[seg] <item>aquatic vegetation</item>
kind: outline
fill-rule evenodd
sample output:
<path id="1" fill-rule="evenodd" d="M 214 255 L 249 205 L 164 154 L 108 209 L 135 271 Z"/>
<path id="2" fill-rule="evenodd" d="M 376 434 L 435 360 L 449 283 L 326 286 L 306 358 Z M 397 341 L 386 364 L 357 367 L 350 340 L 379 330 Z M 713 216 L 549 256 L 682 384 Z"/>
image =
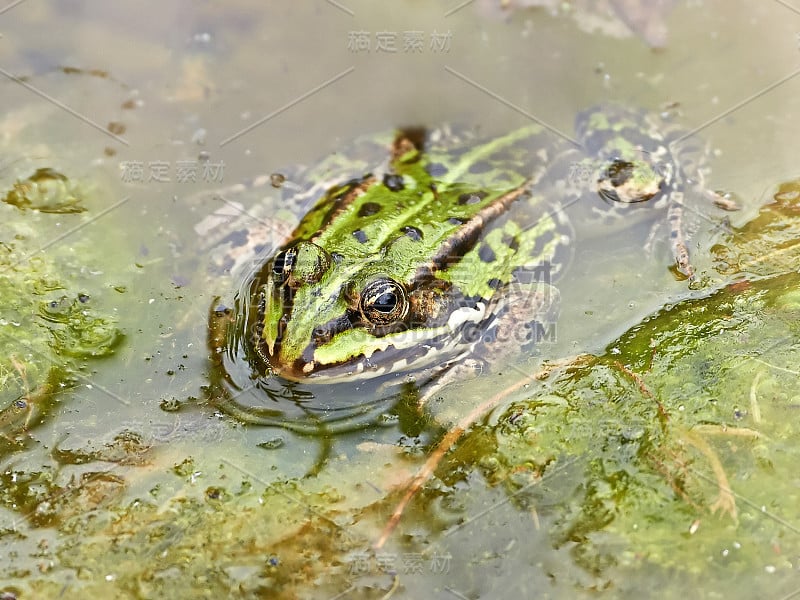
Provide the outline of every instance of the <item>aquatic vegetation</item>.
<path id="1" fill-rule="evenodd" d="M 63 228 L 59 219 L 69 219 L 72 227 L 88 222 L 89 215 L 81 215 L 86 198 L 77 193 L 79 186 L 51 169 L 38 169 L 36 178 L 14 184 L 0 205 L 0 428 L 5 439 L 16 442 L 25 439 L 27 430 L 39 423 L 59 400 L 61 392 L 75 385 L 75 377 L 84 366 L 83 360 L 111 355 L 123 337 L 117 325 L 118 319 L 109 301 L 115 293 L 104 280 L 105 274 L 97 264 L 97 251 L 89 241 L 77 235 L 66 244 L 57 244 Z M 35 187 L 38 201 L 32 202 Z"/>

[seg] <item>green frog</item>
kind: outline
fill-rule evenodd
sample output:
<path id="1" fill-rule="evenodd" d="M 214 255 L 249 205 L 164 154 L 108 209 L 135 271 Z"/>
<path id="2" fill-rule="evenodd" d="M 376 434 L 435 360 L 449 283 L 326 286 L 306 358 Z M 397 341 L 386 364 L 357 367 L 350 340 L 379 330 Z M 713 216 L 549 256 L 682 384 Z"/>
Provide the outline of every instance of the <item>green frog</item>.
<path id="1" fill-rule="evenodd" d="M 256 183 L 282 187 L 283 202 L 278 209 L 303 215 L 276 250 L 265 247 L 269 231 L 277 227 L 276 208 L 266 221 L 257 217 L 256 208 L 225 203 L 246 215 L 217 239 L 218 265 L 223 271 L 240 271 L 247 265 L 238 333 L 262 374 L 308 383 L 335 383 L 402 373 L 425 381 L 454 379 L 464 365 L 473 370 L 540 341 L 557 319 L 560 297 L 554 283 L 567 268 L 576 236 L 570 218 L 628 218 L 633 207 L 655 207 L 648 212 L 657 223 L 665 220 L 678 278 L 694 279 L 685 230 L 684 201 L 690 194 L 704 194 L 705 149 L 680 138 L 684 132 L 647 113 L 615 105 L 592 108 L 577 115 L 576 141 L 535 123 L 486 140 L 469 131 L 409 129 L 357 141 L 346 153 L 332 155 L 311 172 L 260 178 Z M 226 309 L 219 305 L 211 318 L 221 323 Z M 212 335 L 215 353 L 224 345 L 222 336 Z"/>

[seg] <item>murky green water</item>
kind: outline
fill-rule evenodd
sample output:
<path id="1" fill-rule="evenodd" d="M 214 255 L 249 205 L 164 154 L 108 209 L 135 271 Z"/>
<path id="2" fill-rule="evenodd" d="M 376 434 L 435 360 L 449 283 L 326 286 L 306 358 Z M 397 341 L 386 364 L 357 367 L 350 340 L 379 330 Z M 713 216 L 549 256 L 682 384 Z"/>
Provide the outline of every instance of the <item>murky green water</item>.
<path id="1" fill-rule="evenodd" d="M 20 279 L 4 279 L 2 323 L 2 390 L 0 481 L 0 590 L 19 598 L 198 597 L 499 597 L 503 592 L 530 597 L 639 597 L 655 590 L 668 597 L 786 597 L 800 589 L 796 462 L 796 272 L 794 204 L 762 217 L 732 239 L 711 227 L 699 236 L 698 261 L 714 281 L 693 293 L 669 274 L 667 248 L 650 260 L 623 231 L 585 237 L 565 279 L 558 283 L 564 302 L 556 340 L 503 372 L 454 390 L 421 416 L 405 396 L 362 431 L 330 437 L 238 424 L 208 400 L 207 311 L 219 294 L 230 296 L 239 283 L 206 276 L 207 256 L 193 226 L 218 206 L 197 194 L 324 157 L 358 135 L 411 124 L 466 123 L 489 135 L 538 119 L 570 136 L 577 111 L 610 100 L 657 110 L 677 102 L 676 119 L 712 143 L 710 187 L 737 193 L 743 207 L 729 216 L 734 227 L 744 227 L 784 182 L 797 178 L 799 14 L 780 2 L 718 2 L 681 2 L 666 16 L 667 46 L 655 51 L 605 9 L 587 16 L 580 2 L 493 18 L 480 1 L 463 6 L 416 2 L 276 4 L 20 2 L 0 11 L 0 191 L 45 166 L 82 185 L 84 213 L 35 213 L 4 205 L 3 220 L 15 228 L 13 265 L 39 259 L 37 272 L 14 268 Z M 383 546 L 373 547 L 412 478 L 445 430 L 489 396 L 536 370 L 539 359 L 574 356 L 585 351 L 600 358 L 509 396 L 446 456 Z M 287 411 L 313 389 L 301 388 L 247 401 Z M 736 508 L 710 513 L 722 489 L 720 467 L 734 495 Z M 365 403 L 365 387 L 334 391 L 332 404 Z M 12 408 L 20 396 L 41 401 L 34 418 Z M 88 341 L 74 321 L 78 314 L 96 325 Z M 754 282 L 724 287 L 737 272 L 747 273 Z M 377 50 L 378 38 L 395 41 L 396 52 Z M 53 364 L 71 375 L 48 380 Z M 51 356 L 50 335 L 63 342 Z M 23 323 L 35 333 L 18 335 Z"/>

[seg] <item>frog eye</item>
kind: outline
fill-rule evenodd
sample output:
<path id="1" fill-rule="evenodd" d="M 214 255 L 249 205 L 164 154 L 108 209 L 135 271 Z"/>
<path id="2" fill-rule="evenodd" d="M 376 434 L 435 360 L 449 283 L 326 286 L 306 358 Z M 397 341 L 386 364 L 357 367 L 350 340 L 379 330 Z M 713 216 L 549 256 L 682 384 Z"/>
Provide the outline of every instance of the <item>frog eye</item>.
<path id="1" fill-rule="evenodd" d="M 390 279 L 379 279 L 368 284 L 361 293 L 360 304 L 360 311 L 366 320 L 375 325 L 387 325 L 404 319 L 409 309 L 409 303 L 405 289 L 398 283 Z"/>
<path id="2" fill-rule="evenodd" d="M 296 248 L 289 248 L 278 253 L 273 260 L 272 267 L 272 271 L 276 284 L 281 284 L 285 282 L 290 273 L 295 262 L 297 253 Z"/>

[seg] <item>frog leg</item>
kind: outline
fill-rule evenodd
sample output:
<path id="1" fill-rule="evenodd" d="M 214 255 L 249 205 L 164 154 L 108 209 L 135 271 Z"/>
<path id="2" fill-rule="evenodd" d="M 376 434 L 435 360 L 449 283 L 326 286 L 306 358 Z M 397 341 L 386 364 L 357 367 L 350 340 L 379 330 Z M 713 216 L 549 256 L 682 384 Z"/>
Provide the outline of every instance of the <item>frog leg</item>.
<path id="1" fill-rule="evenodd" d="M 695 271 L 690 258 L 684 224 L 684 193 L 674 190 L 670 195 L 668 204 L 667 217 L 669 232 L 670 248 L 675 261 L 675 269 L 682 275 L 690 280 L 694 279 Z M 734 200 L 707 188 L 699 183 L 694 189 L 698 196 L 703 197 L 712 202 L 718 207 L 727 211 L 734 211 L 739 210 L 739 206 Z M 651 231 L 646 247 L 652 245 L 653 231 Z"/>
<path id="2" fill-rule="evenodd" d="M 675 262 L 675 266 L 680 273 L 689 279 L 693 279 L 695 272 L 694 268 L 691 263 L 683 225 L 683 192 L 674 191 L 671 195 L 668 207 L 667 218 L 669 229 L 669 234 L 670 246 Z"/>
<path id="3" fill-rule="evenodd" d="M 690 255 L 687 244 L 687 239 L 684 228 L 684 207 L 683 203 L 684 193 L 675 190 L 670 193 L 667 211 L 668 234 L 671 253 L 675 261 L 674 268 L 684 277 L 690 280 L 694 280 L 695 270 L 691 262 Z M 653 248 L 663 224 L 657 220 L 651 228 L 644 246 L 645 253 L 653 254 Z"/>

